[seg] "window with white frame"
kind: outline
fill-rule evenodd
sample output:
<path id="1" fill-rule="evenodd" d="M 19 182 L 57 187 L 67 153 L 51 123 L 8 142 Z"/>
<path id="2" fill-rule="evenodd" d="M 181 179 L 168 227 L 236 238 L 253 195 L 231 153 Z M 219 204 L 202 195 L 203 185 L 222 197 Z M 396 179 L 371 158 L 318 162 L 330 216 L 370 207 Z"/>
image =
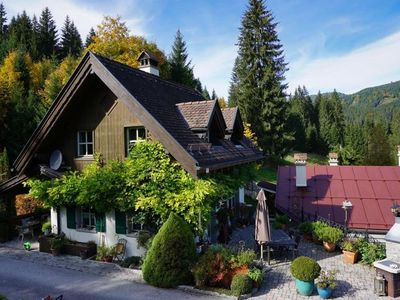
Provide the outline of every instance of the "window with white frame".
<path id="1" fill-rule="evenodd" d="M 134 145 L 139 142 L 145 141 L 146 137 L 146 129 L 143 127 L 126 127 L 125 130 L 125 152 L 126 156 L 127 156 Z"/>
<path id="2" fill-rule="evenodd" d="M 77 155 L 80 156 L 92 156 L 94 152 L 93 141 L 93 131 L 78 131 L 77 136 Z"/>
<path id="3" fill-rule="evenodd" d="M 91 231 L 95 231 L 96 229 L 96 218 L 94 210 L 93 209 L 89 208 L 82 207 L 78 209 L 77 215 L 77 228 Z"/>

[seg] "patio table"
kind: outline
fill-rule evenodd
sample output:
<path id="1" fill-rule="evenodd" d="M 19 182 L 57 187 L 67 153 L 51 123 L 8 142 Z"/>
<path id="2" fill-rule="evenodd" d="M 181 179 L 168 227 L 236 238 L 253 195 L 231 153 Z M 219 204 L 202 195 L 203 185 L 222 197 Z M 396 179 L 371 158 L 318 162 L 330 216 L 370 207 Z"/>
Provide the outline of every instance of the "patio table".
<path id="1" fill-rule="evenodd" d="M 275 229 L 277 230 L 271 230 L 271 241 L 267 243 L 268 265 L 270 264 L 270 247 L 282 247 L 293 251 L 293 257 L 296 244 L 296 242 L 284 231 L 280 229 Z"/>

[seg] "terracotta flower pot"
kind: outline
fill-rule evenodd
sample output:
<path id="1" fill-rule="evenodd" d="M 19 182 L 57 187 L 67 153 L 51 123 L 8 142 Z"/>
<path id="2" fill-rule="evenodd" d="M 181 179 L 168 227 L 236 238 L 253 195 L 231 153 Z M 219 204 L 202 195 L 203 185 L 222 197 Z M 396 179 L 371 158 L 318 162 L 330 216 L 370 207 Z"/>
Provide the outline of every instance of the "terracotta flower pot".
<path id="1" fill-rule="evenodd" d="M 352 252 L 343 250 L 343 258 L 345 263 L 351 264 L 355 264 L 357 262 L 358 258 L 358 252 Z"/>
<path id="2" fill-rule="evenodd" d="M 323 244 L 324 248 L 327 252 L 331 252 L 335 251 L 336 248 L 336 244 L 334 243 L 329 242 L 325 241 L 323 241 Z"/>

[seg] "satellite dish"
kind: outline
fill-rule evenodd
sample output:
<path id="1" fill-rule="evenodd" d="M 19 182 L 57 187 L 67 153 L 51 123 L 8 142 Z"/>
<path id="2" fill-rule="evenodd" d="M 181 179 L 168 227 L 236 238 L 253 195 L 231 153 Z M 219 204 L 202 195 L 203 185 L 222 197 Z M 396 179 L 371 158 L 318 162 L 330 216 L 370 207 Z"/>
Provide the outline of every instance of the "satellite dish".
<path id="1" fill-rule="evenodd" d="M 49 162 L 49 165 L 52 170 L 58 170 L 60 167 L 62 163 L 62 154 L 60 150 L 56 150 L 51 153 L 51 154 Z"/>

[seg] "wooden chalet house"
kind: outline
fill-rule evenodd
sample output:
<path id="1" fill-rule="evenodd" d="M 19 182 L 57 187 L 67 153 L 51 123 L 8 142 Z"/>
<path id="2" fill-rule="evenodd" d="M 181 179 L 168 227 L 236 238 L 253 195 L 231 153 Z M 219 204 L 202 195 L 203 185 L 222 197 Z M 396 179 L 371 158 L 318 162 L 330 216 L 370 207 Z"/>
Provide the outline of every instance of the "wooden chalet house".
<path id="1" fill-rule="evenodd" d="M 163 79 L 158 77 L 157 60 L 151 53 L 143 52 L 139 55 L 140 67 L 136 69 L 89 52 L 83 58 L 68 82 L 61 91 L 46 115 L 26 144 L 13 165 L 14 177 L 0 185 L 0 197 L 10 197 L 20 190 L 22 182 L 33 176 L 46 176 L 52 178 L 60 176 L 64 167 L 80 170 L 94 161 L 93 154 L 100 153 L 105 161 L 113 159 L 124 159 L 133 145 L 143 139 L 149 138 L 159 141 L 176 161 L 195 178 L 200 174 L 217 171 L 262 159 L 262 154 L 244 137 L 241 117 L 237 108 L 220 109 L 218 101 L 205 100 L 201 94 L 194 90 Z M 54 231 L 64 232 L 68 238 L 82 242 L 93 241 L 104 241 L 109 245 L 114 243 L 118 237 L 124 237 L 128 240 L 127 255 L 137 255 L 136 238 L 131 234 L 127 218 L 111 211 L 103 217 L 105 226 L 96 226 L 96 214 L 88 208 L 65 209 L 51 209 L 51 220 Z"/>

